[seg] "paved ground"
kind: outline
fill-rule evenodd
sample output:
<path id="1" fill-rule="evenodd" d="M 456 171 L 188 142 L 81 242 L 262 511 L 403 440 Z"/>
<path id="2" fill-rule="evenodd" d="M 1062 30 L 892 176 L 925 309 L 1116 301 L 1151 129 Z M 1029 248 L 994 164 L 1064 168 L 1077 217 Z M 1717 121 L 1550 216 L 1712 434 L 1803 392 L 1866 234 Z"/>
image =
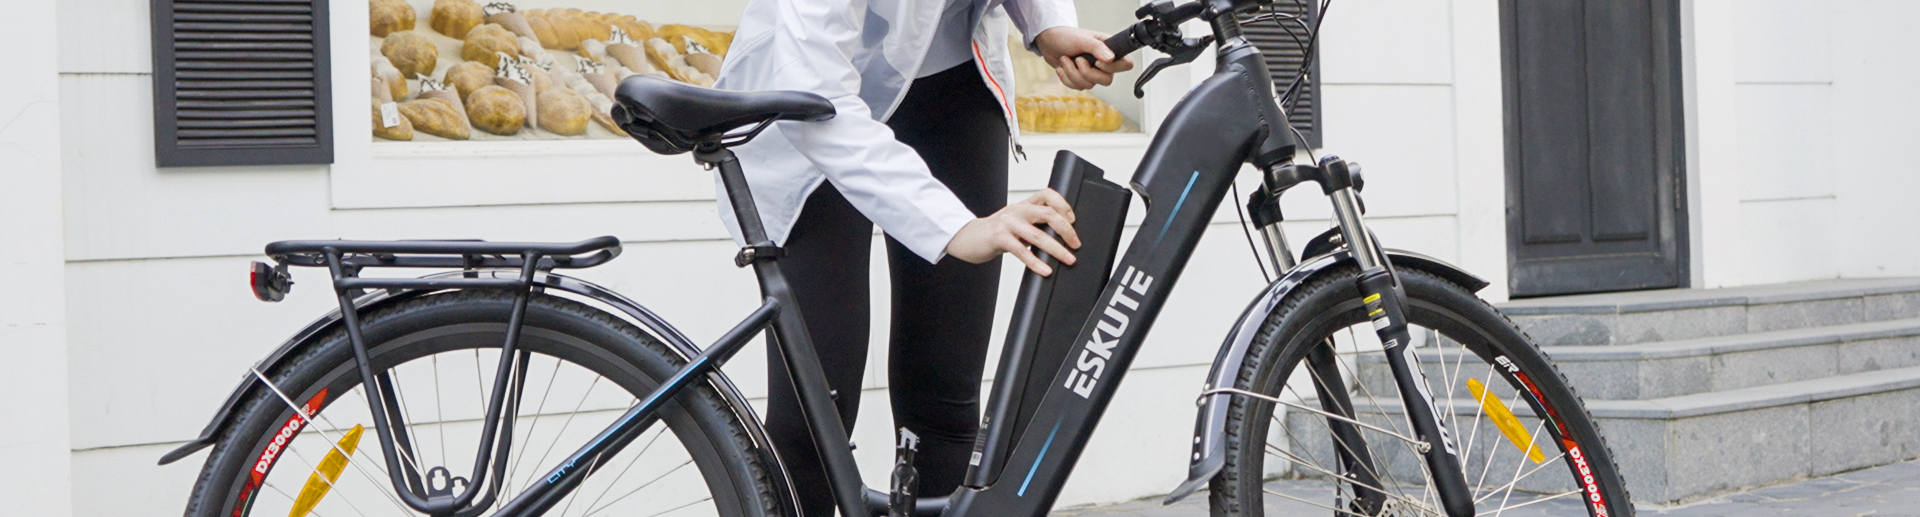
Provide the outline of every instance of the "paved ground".
<path id="1" fill-rule="evenodd" d="M 1750 492 L 1719 497 L 1692 504 L 1670 507 L 1641 506 L 1636 514 L 1645 517 L 1793 516 L 1797 517 L 1920 516 L 1920 460 L 1758 489 Z M 1205 515 L 1207 511 L 1205 494 L 1197 494 L 1176 505 L 1162 507 L 1157 498 L 1120 504 L 1066 509 L 1054 513 L 1061 516 L 1163 517 Z M 1503 514 L 1515 517 L 1543 517 L 1581 514 L 1576 501 L 1562 499 L 1528 506 Z M 1269 496 L 1267 514 L 1286 517 L 1331 515 L 1330 511 Z M 1271 484 L 1270 489 L 1290 495 L 1304 496 L 1321 489 L 1305 487 L 1299 482 L 1283 482 Z"/>

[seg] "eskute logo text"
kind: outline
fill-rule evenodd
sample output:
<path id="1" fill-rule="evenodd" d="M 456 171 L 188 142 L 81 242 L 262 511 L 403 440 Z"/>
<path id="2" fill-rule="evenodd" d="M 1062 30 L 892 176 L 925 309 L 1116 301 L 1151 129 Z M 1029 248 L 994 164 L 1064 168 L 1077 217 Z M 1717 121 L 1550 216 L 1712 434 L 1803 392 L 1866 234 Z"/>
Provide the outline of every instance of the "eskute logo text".
<path id="1" fill-rule="evenodd" d="M 1102 376 L 1111 358 L 1115 346 L 1128 329 L 1131 317 L 1138 311 L 1140 298 L 1151 285 L 1154 278 L 1129 266 L 1122 275 L 1120 285 L 1106 304 L 1094 332 L 1080 350 L 1075 365 L 1075 370 L 1070 372 L 1063 386 L 1085 399 L 1090 397 L 1093 389 Z"/>

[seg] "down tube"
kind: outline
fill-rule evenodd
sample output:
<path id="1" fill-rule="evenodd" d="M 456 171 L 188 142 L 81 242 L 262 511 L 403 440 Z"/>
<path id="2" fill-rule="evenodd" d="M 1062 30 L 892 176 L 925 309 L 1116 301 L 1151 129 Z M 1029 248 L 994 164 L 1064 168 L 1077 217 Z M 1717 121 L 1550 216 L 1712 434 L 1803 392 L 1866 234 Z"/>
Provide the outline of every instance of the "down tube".
<path id="1" fill-rule="evenodd" d="M 955 494 L 947 515 L 1038 516 L 1050 509 L 1196 244 L 1260 133 L 1259 101 L 1271 103 L 1271 90 L 1236 64 L 1202 82 L 1170 112 L 1132 179 L 1132 188 L 1146 200 L 1148 211 L 1091 314 L 1078 333 L 1065 360 L 1005 464 L 1005 470 L 991 487 L 962 490 Z"/>

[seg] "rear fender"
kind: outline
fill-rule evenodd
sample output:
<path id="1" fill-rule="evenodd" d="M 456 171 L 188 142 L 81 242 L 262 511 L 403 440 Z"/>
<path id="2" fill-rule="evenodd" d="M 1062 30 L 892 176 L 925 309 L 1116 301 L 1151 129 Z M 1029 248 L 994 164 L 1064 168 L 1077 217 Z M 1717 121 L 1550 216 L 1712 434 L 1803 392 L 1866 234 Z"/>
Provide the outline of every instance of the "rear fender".
<path id="1" fill-rule="evenodd" d="M 1275 281 L 1244 310 L 1217 353 L 1203 391 L 1234 387 L 1253 340 L 1268 317 L 1292 291 L 1328 269 L 1353 262 L 1345 248 L 1306 259 Z M 1166 503 L 1178 501 L 1206 485 L 1225 464 L 1226 446 L 1224 436 L 1232 394 L 1215 392 L 1200 399 L 1188 479 L 1168 495 Z M 1400 270 L 1413 269 L 1431 273 L 1459 284 L 1474 292 L 1484 288 L 1487 282 L 1443 261 L 1417 253 L 1390 249 L 1385 250 L 1393 267 Z"/>
<path id="2" fill-rule="evenodd" d="M 307 325 L 248 371 L 199 436 L 165 454 L 158 463 L 166 465 L 213 445 L 222 431 L 231 425 L 239 404 L 267 388 L 255 375 L 255 370 L 263 374 L 274 371 L 286 361 L 321 343 L 321 338 L 342 325 L 341 313 L 337 309 Z M 683 363 L 698 355 L 701 349 L 676 328 L 645 307 L 605 287 L 572 277 L 550 273 L 539 273 L 535 282 L 549 292 L 558 290 L 614 309 L 652 336 L 667 344 Z M 757 452 L 775 480 L 780 500 L 790 508 L 798 508 L 793 488 L 783 463 L 767 436 L 759 418 L 735 385 L 717 369 L 708 375 L 707 381 L 724 400 L 737 419 L 745 426 Z M 378 290 L 355 299 L 356 312 L 363 313 L 430 293 L 423 290 L 390 291 Z M 482 271 L 481 275 L 492 275 L 509 279 L 517 277 L 518 271 Z M 459 276 L 461 272 L 451 271 L 426 276 L 432 278 Z"/>

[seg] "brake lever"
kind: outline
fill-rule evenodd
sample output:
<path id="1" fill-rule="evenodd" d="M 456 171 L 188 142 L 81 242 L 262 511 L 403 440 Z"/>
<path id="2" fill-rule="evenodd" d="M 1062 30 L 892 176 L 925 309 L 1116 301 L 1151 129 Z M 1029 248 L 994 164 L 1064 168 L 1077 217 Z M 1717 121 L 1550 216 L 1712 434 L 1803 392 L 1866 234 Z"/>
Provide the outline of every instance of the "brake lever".
<path id="1" fill-rule="evenodd" d="M 1147 66 L 1140 77 L 1136 82 L 1133 93 L 1136 98 L 1144 98 L 1144 86 L 1162 70 L 1172 66 L 1190 63 L 1198 57 L 1213 41 L 1213 36 L 1207 35 L 1197 38 L 1181 38 L 1181 42 L 1168 52 L 1168 56 L 1157 59 Z"/>

